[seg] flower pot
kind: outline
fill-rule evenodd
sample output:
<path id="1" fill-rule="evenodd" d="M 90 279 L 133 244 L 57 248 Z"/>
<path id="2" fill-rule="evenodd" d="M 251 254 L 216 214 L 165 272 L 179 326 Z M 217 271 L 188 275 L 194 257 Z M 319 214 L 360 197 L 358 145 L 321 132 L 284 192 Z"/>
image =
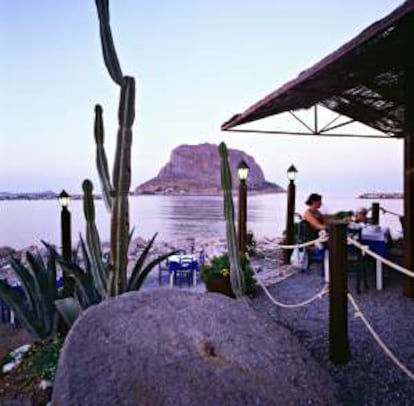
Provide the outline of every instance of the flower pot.
<path id="1" fill-rule="evenodd" d="M 207 291 L 212 292 L 221 293 L 228 296 L 232 298 L 236 298 L 232 290 L 229 276 L 217 275 L 211 275 L 207 280 L 205 283 Z"/>

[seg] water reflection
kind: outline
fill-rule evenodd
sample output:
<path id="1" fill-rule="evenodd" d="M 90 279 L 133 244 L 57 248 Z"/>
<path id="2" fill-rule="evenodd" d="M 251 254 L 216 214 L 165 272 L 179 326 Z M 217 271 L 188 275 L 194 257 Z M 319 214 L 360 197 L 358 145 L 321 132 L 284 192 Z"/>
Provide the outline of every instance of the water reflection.
<path id="1" fill-rule="evenodd" d="M 225 226 L 222 196 L 136 196 L 130 198 L 130 225 L 135 227 L 135 235 L 149 239 L 155 232 L 159 233 L 158 240 L 171 241 L 175 239 L 214 237 L 223 238 L 225 234 Z M 14 248 L 21 248 L 33 244 L 40 244 L 41 238 L 58 245 L 60 240 L 60 207 L 56 201 L 0 201 L 0 246 L 8 245 Z M 280 236 L 286 224 L 286 194 L 267 194 L 265 195 L 248 195 L 247 204 L 247 229 L 252 230 L 257 238 Z M 323 196 L 331 213 L 340 210 L 353 210 L 362 204 L 369 208 L 373 201 L 362 201 L 352 197 L 334 196 Z M 96 221 L 102 241 L 108 241 L 110 237 L 110 215 L 105 209 L 101 199 L 96 204 Z M 85 223 L 82 208 L 82 201 L 71 201 L 73 241 L 77 241 L 79 233 L 85 234 Z M 381 206 L 397 213 L 402 213 L 403 200 L 379 201 Z M 394 216 L 381 215 L 381 224 L 397 230 L 401 229 L 398 218 Z M 305 208 L 304 203 L 306 196 L 298 195 L 296 211 L 303 212 Z M 234 201 L 236 221 L 238 201 L 235 196 Z"/>

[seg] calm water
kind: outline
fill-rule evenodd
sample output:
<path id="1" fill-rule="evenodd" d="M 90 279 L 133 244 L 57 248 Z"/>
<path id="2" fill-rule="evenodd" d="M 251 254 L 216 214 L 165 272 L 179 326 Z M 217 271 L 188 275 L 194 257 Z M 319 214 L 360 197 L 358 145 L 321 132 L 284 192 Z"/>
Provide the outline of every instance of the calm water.
<path id="1" fill-rule="evenodd" d="M 151 237 L 155 232 L 159 233 L 157 240 L 172 241 L 176 239 L 192 237 L 196 238 L 225 237 L 225 225 L 223 213 L 223 200 L 221 196 L 148 196 L 130 197 L 130 213 L 131 225 L 135 225 L 135 236 L 139 235 L 145 238 Z M 0 201 L 0 246 L 8 245 L 14 248 L 21 248 L 34 244 L 40 244 L 41 239 L 60 245 L 60 207 L 56 201 Z M 286 217 L 286 194 L 268 194 L 264 195 L 248 196 L 248 229 L 252 230 L 257 238 L 280 236 L 285 227 Z M 348 196 L 337 196 L 324 194 L 324 202 L 327 212 L 335 212 L 341 210 L 353 210 L 362 205 L 370 207 L 373 201 L 361 200 Z M 72 201 L 70 207 L 72 215 L 72 229 L 73 239 L 77 241 L 79 233 L 84 234 L 85 227 L 81 201 Z M 96 204 L 96 218 L 102 241 L 109 241 L 110 225 L 110 218 L 100 199 Z M 403 200 L 378 200 L 383 208 L 402 214 L 403 208 Z M 383 215 L 380 222 L 396 231 L 401 229 L 398 218 L 390 215 Z M 297 199 L 296 211 L 302 214 L 305 208 L 304 201 L 307 197 L 299 195 Z M 233 199 L 236 208 L 238 199 Z"/>

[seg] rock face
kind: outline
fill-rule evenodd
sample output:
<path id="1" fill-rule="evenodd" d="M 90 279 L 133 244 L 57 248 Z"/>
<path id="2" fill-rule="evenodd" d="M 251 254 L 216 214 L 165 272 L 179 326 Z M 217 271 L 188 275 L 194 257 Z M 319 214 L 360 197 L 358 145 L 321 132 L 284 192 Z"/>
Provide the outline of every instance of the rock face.
<path id="1" fill-rule="evenodd" d="M 254 310 L 244 303 L 213 293 L 197 293 L 168 289 L 157 289 L 149 292 L 132 292 L 106 301 L 87 310 L 74 326 L 67 337 L 60 358 L 53 391 L 52 405 L 183 405 L 276 405 L 338 404 L 334 397 L 335 386 L 330 376 L 320 368 L 310 355 L 287 330 Z"/>
<path id="2" fill-rule="evenodd" d="M 220 166 L 220 158 L 217 145 L 205 143 L 198 145 L 182 145 L 174 149 L 171 154 L 170 161 L 162 168 L 157 176 L 134 189 L 136 194 L 216 194 L 221 193 Z M 260 192 L 283 192 L 284 190 L 276 184 L 268 182 L 265 180 L 262 170 L 251 156 L 239 150 L 229 149 L 229 161 L 233 177 L 233 184 L 235 189 L 239 183 L 237 176 L 237 167 L 241 159 L 245 160 L 250 169 L 247 182 L 249 190 Z"/>

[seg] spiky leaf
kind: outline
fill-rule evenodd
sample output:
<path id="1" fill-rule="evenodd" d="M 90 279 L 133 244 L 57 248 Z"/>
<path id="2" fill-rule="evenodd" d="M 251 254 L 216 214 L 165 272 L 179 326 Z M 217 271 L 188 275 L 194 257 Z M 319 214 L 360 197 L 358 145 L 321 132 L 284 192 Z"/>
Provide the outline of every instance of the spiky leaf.
<path id="1" fill-rule="evenodd" d="M 56 300 L 55 303 L 57 310 L 62 317 L 67 326 L 70 328 L 74 323 L 79 316 L 81 314 L 82 310 L 77 300 L 72 297 Z"/>

